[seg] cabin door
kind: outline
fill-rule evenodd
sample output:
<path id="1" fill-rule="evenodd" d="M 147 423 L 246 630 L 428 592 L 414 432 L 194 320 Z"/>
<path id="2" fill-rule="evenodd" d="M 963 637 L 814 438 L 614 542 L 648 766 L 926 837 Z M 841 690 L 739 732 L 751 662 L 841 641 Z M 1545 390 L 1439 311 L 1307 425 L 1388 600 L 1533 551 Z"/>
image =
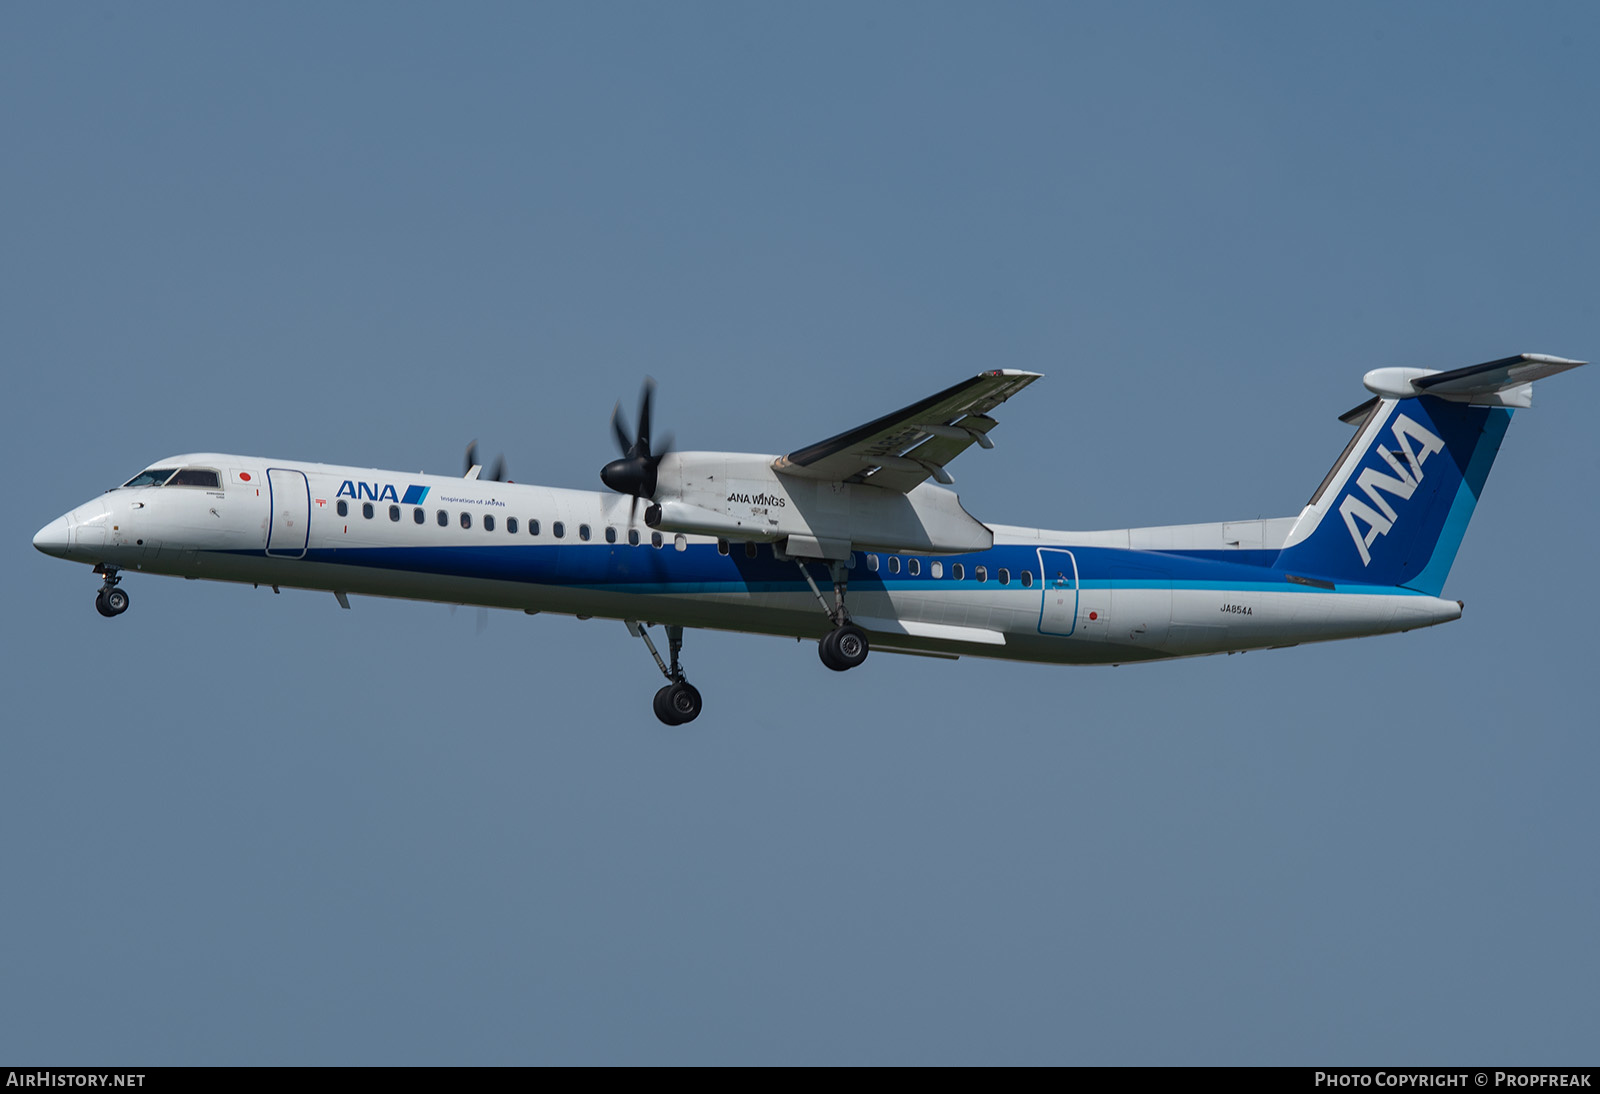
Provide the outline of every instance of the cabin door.
<path id="1" fill-rule="evenodd" d="M 1071 551 L 1055 549 L 1038 549 L 1041 566 L 1042 603 L 1038 630 L 1045 635 L 1070 636 L 1076 631 L 1079 596 L 1078 577 L 1075 557 Z"/>
<path id="2" fill-rule="evenodd" d="M 269 556 L 288 558 L 302 558 L 306 553 L 309 541 L 310 509 L 309 485 L 304 472 L 270 467 L 267 471 L 271 517 L 265 553 Z"/>

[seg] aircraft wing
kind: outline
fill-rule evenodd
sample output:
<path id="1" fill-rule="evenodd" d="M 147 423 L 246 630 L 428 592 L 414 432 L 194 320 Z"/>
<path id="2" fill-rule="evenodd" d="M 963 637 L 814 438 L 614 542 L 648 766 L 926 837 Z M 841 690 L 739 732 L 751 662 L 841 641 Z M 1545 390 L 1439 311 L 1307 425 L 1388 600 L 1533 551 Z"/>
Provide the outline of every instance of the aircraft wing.
<path id="1" fill-rule="evenodd" d="M 986 434 L 997 424 L 987 413 L 1038 378 L 1040 374 L 1013 370 L 991 370 L 866 424 L 782 456 L 773 462 L 773 470 L 785 475 L 829 481 L 864 483 L 901 493 L 909 492 L 931 476 L 945 485 L 954 482 L 944 466 L 975 442 L 986 449 L 993 446 Z"/>

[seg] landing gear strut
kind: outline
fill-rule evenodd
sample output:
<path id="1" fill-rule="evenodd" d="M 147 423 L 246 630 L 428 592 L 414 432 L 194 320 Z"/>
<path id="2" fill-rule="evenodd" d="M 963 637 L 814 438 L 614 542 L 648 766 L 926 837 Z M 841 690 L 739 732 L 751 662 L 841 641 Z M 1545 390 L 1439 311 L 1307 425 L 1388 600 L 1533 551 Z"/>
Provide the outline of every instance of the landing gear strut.
<path id="1" fill-rule="evenodd" d="M 629 620 L 626 625 L 631 633 L 643 640 L 668 682 L 656 694 L 653 700 L 653 710 L 660 721 L 671 726 L 685 724 L 694 720 L 702 710 L 702 697 L 695 687 L 687 682 L 680 663 L 680 656 L 683 644 L 683 627 L 668 625 L 666 629 L 669 645 L 670 667 L 660 656 L 644 625 Z"/>
<path id="2" fill-rule="evenodd" d="M 858 666 L 866 660 L 869 652 L 869 644 L 865 632 L 851 621 L 845 605 L 845 596 L 848 580 L 848 566 L 842 561 L 830 561 L 828 565 L 834 588 L 834 603 L 831 608 L 806 566 L 805 560 L 796 557 L 794 560 L 834 628 L 819 641 L 819 656 L 825 666 L 832 670 L 841 672 Z"/>
<path id="3" fill-rule="evenodd" d="M 108 618 L 118 616 L 129 608 L 129 595 L 118 587 L 121 579 L 116 567 L 103 567 L 96 570 L 104 575 L 104 583 L 97 593 L 95 601 L 96 610 L 103 616 Z"/>

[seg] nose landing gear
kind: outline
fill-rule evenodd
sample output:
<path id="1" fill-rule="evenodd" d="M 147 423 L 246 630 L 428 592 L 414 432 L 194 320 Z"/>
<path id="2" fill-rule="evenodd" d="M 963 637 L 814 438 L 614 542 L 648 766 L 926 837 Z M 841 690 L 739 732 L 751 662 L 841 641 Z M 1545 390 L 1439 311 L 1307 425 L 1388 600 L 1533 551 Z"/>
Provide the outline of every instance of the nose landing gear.
<path id="1" fill-rule="evenodd" d="M 697 718 L 702 708 L 701 695 L 695 687 L 687 682 L 680 664 L 680 655 L 683 643 L 683 627 L 670 625 L 666 627 L 669 645 L 670 667 L 661 658 L 644 625 L 633 621 L 626 621 L 629 632 L 643 640 L 668 682 L 653 697 L 653 710 L 659 720 L 670 727 L 685 724 Z"/>
<path id="2" fill-rule="evenodd" d="M 120 615 L 129 608 L 129 597 L 126 592 L 117 587 L 121 579 L 116 567 L 97 567 L 96 571 L 104 575 L 104 583 L 97 593 L 95 601 L 96 610 L 103 616 L 109 618 Z"/>

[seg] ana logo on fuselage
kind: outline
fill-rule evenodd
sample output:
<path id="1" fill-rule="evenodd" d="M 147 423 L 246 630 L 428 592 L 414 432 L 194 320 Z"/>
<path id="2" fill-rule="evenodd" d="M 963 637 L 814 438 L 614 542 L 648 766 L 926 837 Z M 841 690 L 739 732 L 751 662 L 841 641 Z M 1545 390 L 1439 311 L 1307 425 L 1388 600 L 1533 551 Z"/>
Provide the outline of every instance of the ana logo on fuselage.
<path id="1" fill-rule="evenodd" d="M 1382 493 L 1389 494 L 1403 501 L 1410 498 L 1423 478 L 1423 465 L 1427 458 L 1445 448 L 1442 440 L 1404 414 L 1399 414 L 1391 429 L 1404 459 L 1380 445 L 1376 452 L 1395 474 L 1391 476 L 1369 466 L 1360 472 L 1355 485 L 1371 501 L 1371 505 L 1357 498 L 1354 489 L 1341 501 L 1340 510 L 1364 566 L 1371 564 L 1370 548 L 1378 536 L 1387 535 L 1398 519 L 1398 513 Z M 1364 535 L 1357 527 L 1358 519 L 1368 528 Z M 1414 440 L 1418 447 L 1411 447 Z"/>
<path id="2" fill-rule="evenodd" d="M 409 485 L 401 498 L 393 484 L 370 483 L 345 480 L 338 489 L 335 497 L 346 497 L 357 500 L 389 501 L 415 505 L 423 502 L 430 488 L 416 485 Z"/>

